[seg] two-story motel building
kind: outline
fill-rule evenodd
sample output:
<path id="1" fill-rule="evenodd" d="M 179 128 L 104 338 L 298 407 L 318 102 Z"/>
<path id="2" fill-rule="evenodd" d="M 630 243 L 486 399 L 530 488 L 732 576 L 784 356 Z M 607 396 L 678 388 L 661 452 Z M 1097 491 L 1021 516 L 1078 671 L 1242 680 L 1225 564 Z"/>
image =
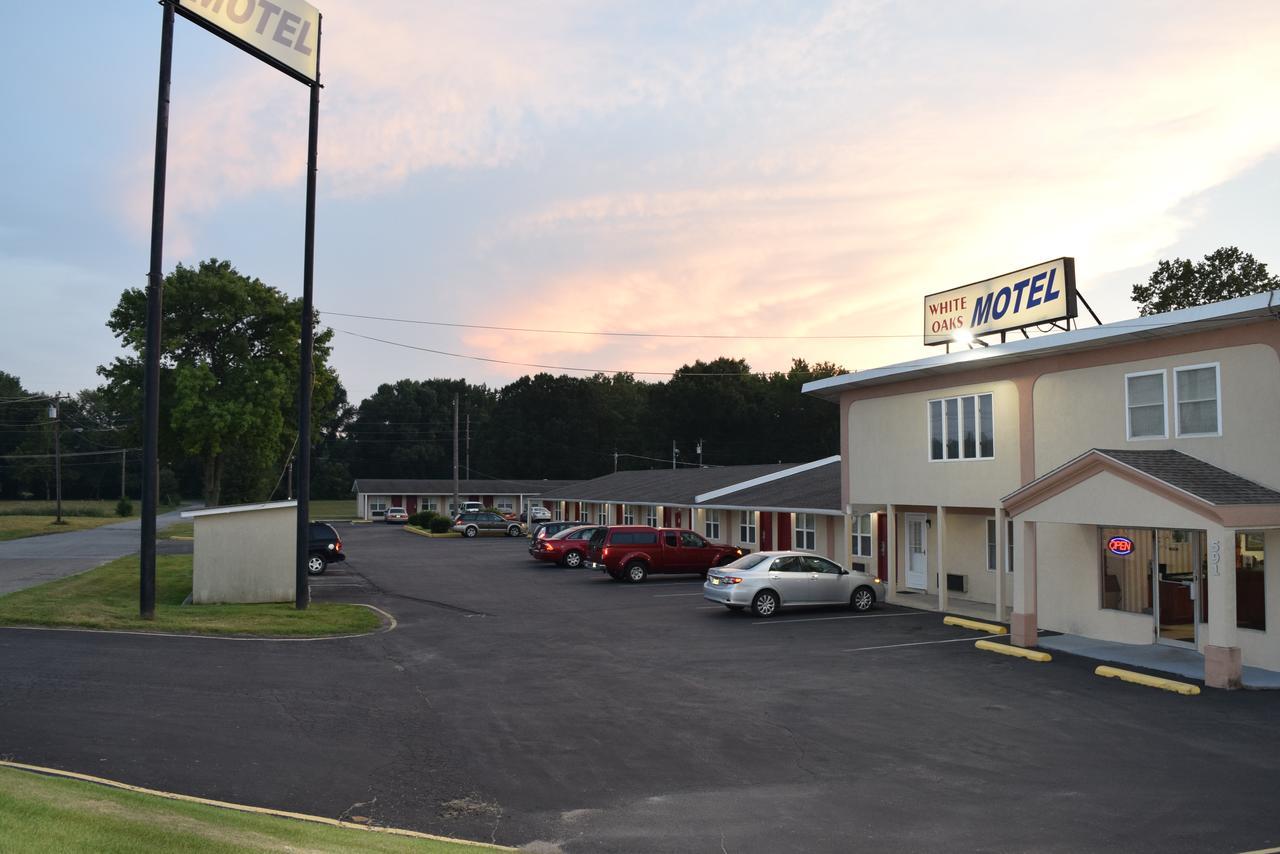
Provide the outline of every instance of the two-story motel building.
<path id="1" fill-rule="evenodd" d="M 982 347 L 808 383 L 804 391 L 840 404 L 843 496 L 846 512 L 874 514 L 876 547 L 886 560 L 891 600 L 946 610 L 979 604 L 1010 624 L 1015 644 L 1035 646 L 1039 628 L 1130 644 L 1168 644 L 1203 653 L 1206 684 L 1227 688 L 1240 684 L 1242 664 L 1280 671 L 1280 293 L 1273 292 L 1153 316 Z"/>

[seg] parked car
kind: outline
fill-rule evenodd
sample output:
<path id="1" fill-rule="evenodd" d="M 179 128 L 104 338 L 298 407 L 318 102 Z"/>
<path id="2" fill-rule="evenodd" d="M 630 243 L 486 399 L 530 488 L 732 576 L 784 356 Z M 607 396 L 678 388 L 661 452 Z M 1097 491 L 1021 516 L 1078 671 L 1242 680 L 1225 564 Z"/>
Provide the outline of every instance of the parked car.
<path id="1" fill-rule="evenodd" d="M 533 506 L 530 511 L 522 512 L 519 515 L 519 521 L 524 522 L 528 521 L 527 516 L 531 513 L 533 522 L 549 521 L 552 517 L 551 512 L 544 507 L 537 506 Z"/>
<path id="2" fill-rule="evenodd" d="M 780 608 L 809 605 L 846 605 L 857 611 L 867 611 L 885 598 L 884 586 L 880 579 L 864 572 L 850 571 L 823 557 L 794 551 L 772 551 L 751 554 L 709 572 L 703 590 L 704 599 L 724 605 L 732 611 L 740 611 L 749 607 L 757 617 L 772 617 Z"/>
<path id="3" fill-rule="evenodd" d="M 483 511 L 484 509 L 482 502 L 476 501 L 467 501 L 461 503 L 460 507 L 450 503 L 448 509 L 450 515 L 456 516 L 462 513 Z"/>
<path id="4" fill-rule="evenodd" d="M 596 531 L 602 530 L 601 526 L 574 526 L 544 538 L 535 539 L 529 551 L 535 558 L 571 568 L 578 568 L 586 563 L 589 541 Z"/>
<path id="5" fill-rule="evenodd" d="M 384 519 L 386 523 L 390 524 L 397 523 L 404 524 L 408 522 L 409 515 L 404 507 L 391 507 L 386 510 Z"/>
<path id="6" fill-rule="evenodd" d="M 324 522 L 311 522 L 309 526 L 309 554 L 307 567 L 309 575 L 316 576 L 323 574 L 329 563 L 343 561 L 346 557 L 341 539 L 335 528 Z"/>
<path id="7" fill-rule="evenodd" d="M 538 541 L 544 538 L 552 536 L 569 528 L 581 526 L 582 522 L 558 520 L 536 524 L 533 528 L 530 537 L 530 544 L 529 553 L 533 555 Z"/>
<path id="8" fill-rule="evenodd" d="M 643 526 L 612 526 L 597 530 L 589 542 L 589 559 L 593 566 L 606 572 L 616 580 L 625 579 L 634 583 L 642 582 L 650 574 L 698 573 L 705 574 L 709 568 L 730 562 L 749 552 L 743 548 L 712 543 L 693 531 Z"/>
<path id="9" fill-rule="evenodd" d="M 524 531 L 521 525 L 517 522 L 505 519 L 499 514 L 489 511 L 463 512 L 454 521 L 451 531 L 462 533 L 464 537 L 473 538 L 484 532 L 500 531 L 511 537 L 520 536 Z"/>

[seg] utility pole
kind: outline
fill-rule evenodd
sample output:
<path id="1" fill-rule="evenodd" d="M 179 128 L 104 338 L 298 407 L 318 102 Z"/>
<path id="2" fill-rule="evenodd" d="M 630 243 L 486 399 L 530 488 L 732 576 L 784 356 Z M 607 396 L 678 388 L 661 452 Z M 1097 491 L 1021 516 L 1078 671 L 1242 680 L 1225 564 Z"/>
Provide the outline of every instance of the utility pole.
<path id="1" fill-rule="evenodd" d="M 703 467 L 702 457 L 703 451 L 703 447 L 702 440 L 703 439 L 699 438 L 696 447 L 696 451 L 698 455 L 698 460 L 699 468 Z"/>
<path id="2" fill-rule="evenodd" d="M 618 469 L 618 463 L 619 455 L 615 447 L 615 451 L 613 453 L 614 469 L 614 473 L 617 473 Z"/>
<path id="3" fill-rule="evenodd" d="M 676 442 L 673 438 L 672 443 L 672 470 L 676 469 L 676 460 L 678 453 L 676 446 Z"/>
<path id="4" fill-rule="evenodd" d="M 293 471 L 294 459 L 291 455 L 287 465 L 287 500 L 292 500 L 293 496 Z"/>
<path id="5" fill-rule="evenodd" d="M 471 439 L 470 430 L 470 412 L 466 417 L 465 450 L 465 471 L 470 479 L 470 443 Z"/>
<path id="6" fill-rule="evenodd" d="M 453 451 L 453 476 L 454 486 L 453 503 L 454 507 L 453 512 L 456 516 L 460 511 L 459 462 L 459 398 L 455 393 L 454 402 Z"/>
<path id="7" fill-rule="evenodd" d="M 120 489 L 120 499 L 123 501 L 126 497 L 126 449 L 121 448 L 121 466 Z"/>
<path id="8" fill-rule="evenodd" d="M 55 452 L 55 481 L 57 516 L 55 524 L 60 525 L 64 524 L 62 517 L 62 491 L 60 445 L 60 402 L 61 392 L 53 397 L 53 402 L 49 404 L 48 413 L 53 424 Z"/>

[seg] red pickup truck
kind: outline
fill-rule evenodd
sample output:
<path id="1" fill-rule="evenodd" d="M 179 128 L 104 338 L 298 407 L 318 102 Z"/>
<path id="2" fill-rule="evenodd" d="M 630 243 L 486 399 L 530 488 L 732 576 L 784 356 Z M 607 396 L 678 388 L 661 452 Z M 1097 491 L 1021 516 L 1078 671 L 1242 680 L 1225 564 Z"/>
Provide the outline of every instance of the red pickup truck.
<path id="1" fill-rule="evenodd" d="M 625 580 L 635 583 L 644 581 L 649 574 L 706 573 L 711 567 L 727 564 L 749 552 L 743 548 L 712 543 L 693 531 L 642 526 L 613 526 L 596 531 L 589 542 L 589 558 L 593 567 L 605 571 L 615 580 Z"/>

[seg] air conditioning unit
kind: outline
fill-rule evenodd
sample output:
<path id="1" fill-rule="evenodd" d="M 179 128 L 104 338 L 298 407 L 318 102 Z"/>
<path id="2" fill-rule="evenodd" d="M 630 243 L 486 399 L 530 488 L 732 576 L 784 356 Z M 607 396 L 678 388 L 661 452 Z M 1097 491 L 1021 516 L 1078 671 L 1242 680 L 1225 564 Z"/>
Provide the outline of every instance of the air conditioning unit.
<path id="1" fill-rule="evenodd" d="M 958 592 L 963 593 L 967 592 L 967 576 L 962 574 L 946 573 L 946 587 L 949 592 Z"/>

